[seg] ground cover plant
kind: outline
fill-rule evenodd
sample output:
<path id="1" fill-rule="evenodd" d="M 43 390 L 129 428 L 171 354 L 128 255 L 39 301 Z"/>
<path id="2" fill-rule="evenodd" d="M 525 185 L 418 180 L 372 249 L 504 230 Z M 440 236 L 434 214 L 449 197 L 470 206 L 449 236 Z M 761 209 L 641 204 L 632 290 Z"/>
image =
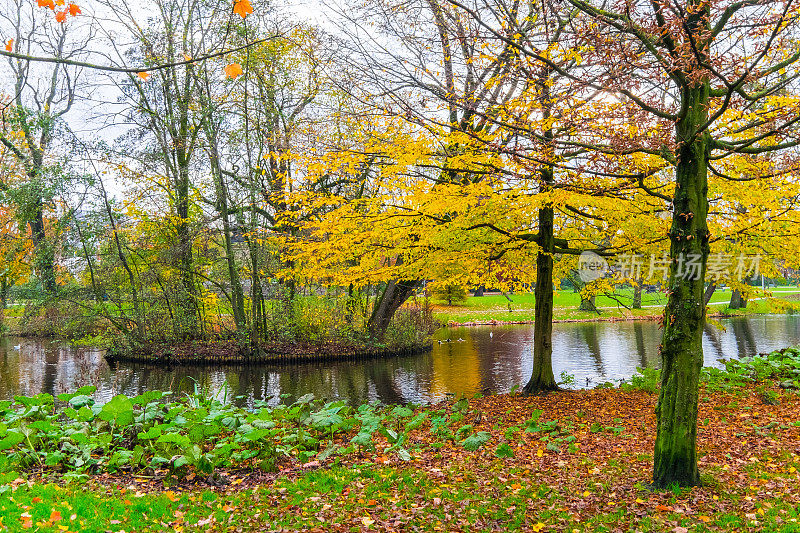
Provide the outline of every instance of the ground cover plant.
<path id="1" fill-rule="evenodd" d="M 131 398 L 118 396 L 102 405 L 92 403 L 90 387 L 55 398 L 44 395 L 0 403 L 0 531 L 201 531 L 307 529 L 328 530 L 404 530 L 408 529 L 481 531 L 502 529 L 603 531 L 624 530 L 706 531 L 727 530 L 799 531 L 800 485 L 800 349 L 786 349 L 748 359 L 728 361 L 722 369 L 704 369 L 699 418 L 699 455 L 704 486 L 653 492 L 647 486 L 651 470 L 658 372 L 644 370 L 619 389 L 602 388 L 527 397 L 508 395 L 450 401 L 428 407 L 363 405 L 355 408 L 306 396 L 291 404 L 271 407 L 258 402 L 245 410 L 197 393 L 176 399 L 157 391 Z"/>

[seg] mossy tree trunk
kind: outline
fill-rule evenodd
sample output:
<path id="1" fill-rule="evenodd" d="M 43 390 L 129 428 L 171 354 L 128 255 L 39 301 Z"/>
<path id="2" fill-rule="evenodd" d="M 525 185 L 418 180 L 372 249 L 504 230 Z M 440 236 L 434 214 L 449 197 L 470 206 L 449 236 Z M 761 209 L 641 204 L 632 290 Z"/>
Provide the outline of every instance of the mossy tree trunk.
<path id="1" fill-rule="evenodd" d="M 676 186 L 673 198 L 674 211 L 670 233 L 670 249 L 671 265 L 661 353 L 662 359 L 661 387 L 657 408 L 657 435 L 655 444 L 653 485 L 657 488 L 665 488 L 671 485 L 694 486 L 700 483 L 696 453 L 696 442 L 699 376 L 703 361 L 702 336 L 705 317 L 704 279 L 709 248 L 707 221 L 707 167 L 711 141 L 707 132 L 701 129 L 708 119 L 709 89 L 708 81 L 694 81 L 682 90 L 682 109 L 686 110 L 685 117 L 676 122 L 677 148 Z M 689 27 L 699 31 L 707 21 L 708 4 L 700 4 L 689 17 Z M 688 267 L 690 262 L 699 263 L 699 268 L 694 270 Z"/>
<path id="2" fill-rule="evenodd" d="M 550 205 L 539 210 L 539 238 L 540 250 L 537 255 L 537 274 L 534 292 L 535 298 L 535 313 L 534 332 L 533 367 L 531 377 L 523 389 L 527 394 L 558 389 L 553 373 L 552 362 L 553 283 L 554 217 L 554 210 Z"/>

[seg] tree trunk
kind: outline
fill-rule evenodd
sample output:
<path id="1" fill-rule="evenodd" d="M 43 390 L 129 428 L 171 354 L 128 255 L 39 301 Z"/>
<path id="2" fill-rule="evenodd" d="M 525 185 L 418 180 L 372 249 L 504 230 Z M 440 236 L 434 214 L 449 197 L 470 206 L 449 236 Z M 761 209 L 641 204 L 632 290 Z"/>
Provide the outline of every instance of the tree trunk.
<path id="1" fill-rule="evenodd" d="M 682 91 L 682 108 L 687 110 L 685 118 L 676 122 L 677 147 L 676 186 L 673 197 L 674 212 L 670 233 L 670 256 L 672 260 L 661 350 L 662 361 L 661 386 L 657 409 L 657 435 L 655 443 L 653 485 L 657 488 L 665 488 L 673 484 L 681 486 L 694 486 L 700 483 L 696 454 L 696 443 L 699 377 L 703 361 L 702 334 L 705 320 L 704 279 L 709 250 L 707 222 L 707 165 L 710 146 L 709 133 L 697 131 L 706 122 L 709 97 L 709 81 L 698 81 Z M 705 5 L 689 15 L 690 26 L 698 31 L 706 24 L 709 6 Z M 700 262 L 698 271 L 694 276 L 685 266 L 690 258 Z"/>
<path id="2" fill-rule="evenodd" d="M 386 330 L 397 309 L 412 295 L 419 283 L 419 280 L 391 280 L 387 284 L 380 298 L 376 303 L 372 313 L 368 322 L 368 332 L 371 339 L 378 341 L 382 341 L 384 337 Z"/>
<path id="3" fill-rule="evenodd" d="M 539 238 L 540 250 L 537 255 L 537 265 L 536 282 L 534 291 L 535 299 L 535 312 L 533 358 L 533 367 L 532 374 L 523 391 L 528 394 L 559 389 L 554 377 L 552 365 L 553 285 L 554 211 L 552 207 L 548 206 L 539 210 Z"/>
<path id="4" fill-rule="evenodd" d="M 6 277 L 4 276 L 0 281 L 0 311 L 5 310 L 8 305 L 8 298 L 9 294 L 10 286 Z M 1 315 L 0 319 L 2 319 Z"/>
<path id="5" fill-rule="evenodd" d="M 45 292 L 51 295 L 55 293 L 57 289 L 54 264 L 55 262 L 54 251 L 51 245 L 47 242 L 43 214 L 43 207 L 41 199 L 37 198 L 34 207 L 34 215 L 29 222 L 34 247 L 36 271 Z"/>
<path id="6" fill-rule="evenodd" d="M 729 309 L 745 309 L 747 306 L 747 298 L 744 297 L 743 293 L 738 290 L 734 289 L 732 292 L 730 301 L 729 305 Z"/>
<path id="7" fill-rule="evenodd" d="M 179 322 L 180 338 L 188 338 L 201 334 L 199 321 L 202 320 L 200 308 L 198 304 L 193 267 L 193 241 L 190 229 L 189 216 L 190 198 L 189 155 L 183 147 L 186 143 L 185 139 L 180 139 L 181 145 L 176 149 L 177 171 L 175 190 L 175 200 L 177 220 L 176 226 L 177 240 L 177 266 L 180 276 L 183 292 L 179 295 L 178 307 L 180 311 Z"/>
<path id="8" fill-rule="evenodd" d="M 219 163 L 216 142 L 216 134 L 208 128 L 207 133 L 211 147 L 211 163 L 217 197 L 217 207 L 222 223 L 225 257 L 231 289 L 230 303 L 237 333 L 242 333 L 246 328 L 246 317 L 243 290 L 237 267 L 232 241 L 232 234 L 226 184 Z"/>
<path id="9" fill-rule="evenodd" d="M 634 291 L 632 307 L 634 309 L 642 309 L 642 297 L 643 279 L 640 277 L 636 282 L 634 286 Z"/>
<path id="10" fill-rule="evenodd" d="M 716 289 L 716 285 L 714 282 L 710 282 L 708 286 L 706 288 L 704 295 L 704 304 L 707 306 L 709 303 L 714 294 Z"/>
<path id="11" fill-rule="evenodd" d="M 484 295 L 485 290 L 485 286 L 481 285 L 475 290 L 474 295 L 476 297 L 483 297 Z"/>
<path id="12" fill-rule="evenodd" d="M 595 294 L 587 297 L 582 294 L 581 297 L 581 301 L 579 306 L 579 310 L 584 311 L 594 312 L 599 314 L 599 311 L 596 306 L 595 301 Z"/>

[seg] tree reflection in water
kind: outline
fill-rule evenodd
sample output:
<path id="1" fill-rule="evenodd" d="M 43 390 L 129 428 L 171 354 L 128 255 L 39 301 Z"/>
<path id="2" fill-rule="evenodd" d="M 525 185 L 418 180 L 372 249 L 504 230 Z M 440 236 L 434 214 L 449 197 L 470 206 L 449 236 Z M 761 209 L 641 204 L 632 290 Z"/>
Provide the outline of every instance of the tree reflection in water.
<path id="1" fill-rule="evenodd" d="M 98 386 L 97 401 L 104 401 L 119 393 L 135 395 L 147 390 L 169 390 L 179 394 L 201 391 L 246 406 L 257 400 L 279 402 L 281 394 L 288 394 L 287 402 L 310 391 L 320 398 L 345 399 L 355 404 L 367 401 L 380 401 L 384 403 L 429 402 L 444 399 L 447 394 L 464 395 L 507 392 L 515 385 L 522 384 L 530 372 L 532 352 L 532 327 L 525 325 L 445 329 L 437 333 L 432 352 L 418 356 L 360 361 L 216 368 L 184 367 L 167 368 L 119 363 L 110 368 L 99 350 L 66 346 L 48 340 L 24 338 L 0 338 L 0 399 L 9 399 L 18 394 L 31 395 L 43 392 L 58 394 L 86 385 Z M 576 387 L 627 378 L 640 366 L 654 367 L 659 364 L 658 347 L 662 331 L 656 322 L 634 322 L 555 323 L 553 332 L 554 372 L 573 374 Z M 707 323 L 704 333 L 705 365 L 719 365 L 721 359 L 754 354 L 800 343 L 800 317 L 776 315 L 721 320 L 724 330 Z"/>

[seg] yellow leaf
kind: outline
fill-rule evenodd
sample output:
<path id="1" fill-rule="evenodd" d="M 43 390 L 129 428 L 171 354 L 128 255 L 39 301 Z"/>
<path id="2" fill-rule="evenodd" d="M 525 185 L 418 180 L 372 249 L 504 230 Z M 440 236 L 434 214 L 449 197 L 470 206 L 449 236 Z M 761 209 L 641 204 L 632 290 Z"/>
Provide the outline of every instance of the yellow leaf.
<path id="1" fill-rule="evenodd" d="M 543 456 L 543 449 L 539 448 L 541 449 L 538 449 L 536 454 L 538 458 Z"/>
<path id="2" fill-rule="evenodd" d="M 583 492 L 583 496 L 586 497 L 590 496 L 590 492 L 587 490 Z"/>
<path id="3" fill-rule="evenodd" d="M 233 79 L 243 74 L 243 71 L 241 65 L 237 63 L 231 63 L 224 68 L 224 71 L 227 77 Z"/>

